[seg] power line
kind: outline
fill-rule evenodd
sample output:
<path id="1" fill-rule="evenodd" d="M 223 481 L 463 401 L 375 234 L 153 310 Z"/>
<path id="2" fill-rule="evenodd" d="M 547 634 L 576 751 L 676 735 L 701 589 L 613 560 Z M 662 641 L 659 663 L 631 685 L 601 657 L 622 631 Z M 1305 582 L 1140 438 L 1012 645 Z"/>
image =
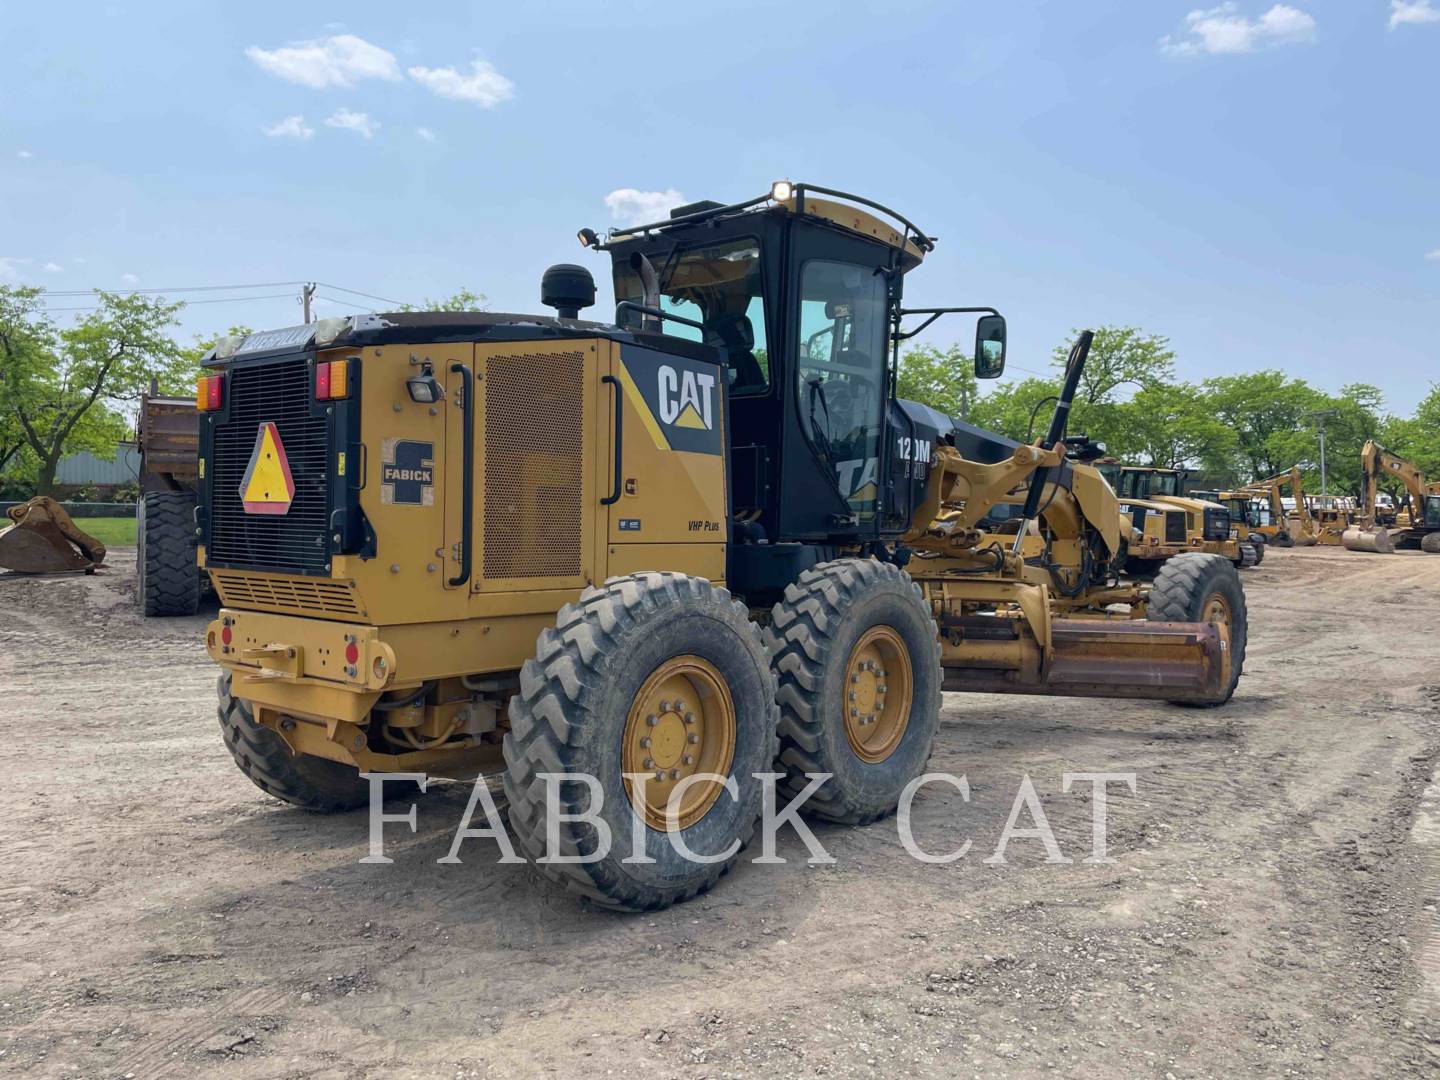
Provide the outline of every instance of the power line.
<path id="1" fill-rule="evenodd" d="M 296 286 L 306 283 L 297 281 L 274 282 L 232 285 L 222 285 L 116 290 L 89 289 L 85 290 L 46 290 L 45 296 L 91 296 L 97 291 L 113 292 L 119 295 L 133 295 L 193 292 L 232 291 L 260 288 L 278 288 Z"/>
<path id="2" fill-rule="evenodd" d="M 280 293 L 255 296 L 234 297 L 191 301 L 186 302 L 188 306 L 192 305 L 241 302 L 288 298 L 293 298 L 291 293 Z M 80 312 L 101 310 L 101 306 L 78 306 L 76 307 L 66 307 L 46 308 L 46 312 Z"/>
<path id="3" fill-rule="evenodd" d="M 347 306 L 362 311 L 370 311 L 374 309 L 362 306 L 349 301 L 327 296 L 317 295 L 315 299 L 331 303 Z"/>
<path id="4" fill-rule="evenodd" d="M 329 288 L 374 300 L 399 306 L 403 306 L 404 302 L 352 289 L 321 281 L 317 281 L 316 284 Z"/>

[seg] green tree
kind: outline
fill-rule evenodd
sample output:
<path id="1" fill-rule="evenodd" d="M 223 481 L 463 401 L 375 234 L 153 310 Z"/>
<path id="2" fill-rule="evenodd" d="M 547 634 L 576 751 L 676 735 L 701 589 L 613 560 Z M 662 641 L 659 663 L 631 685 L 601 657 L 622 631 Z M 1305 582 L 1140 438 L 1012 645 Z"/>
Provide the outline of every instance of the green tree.
<path id="1" fill-rule="evenodd" d="M 924 345 L 908 349 L 900 358 L 897 380 L 897 396 L 920 402 L 956 418 L 967 420 L 978 393 L 978 383 L 974 375 L 971 359 L 955 344 L 944 350 L 932 345 Z"/>
<path id="2" fill-rule="evenodd" d="M 101 453 L 111 452 L 128 427 L 121 410 L 135 401 L 153 377 L 170 392 L 181 393 L 191 368 L 182 350 L 167 334 L 181 305 L 139 295 L 127 296 L 97 291 L 98 309 L 59 330 L 44 312 L 42 289 L 0 287 L 0 405 L 22 432 L 26 451 L 35 458 L 37 493 L 50 494 L 59 462 L 66 453 L 87 449 Z"/>
<path id="3" fill-rule="evenodd" d="M 1107 326 L 1096 329 L 1077 392 L 1076 401 L 1091 406 L 1118 401 L 1117 390 L 1128 387 L 1131 392 L 1173 381 L 1175 355 L 1164 336 L 1146 333 L 1138 328 Z M 1052 362 L 1062 373 L 1074 339 L 1081 333 L 1073 329 L 1070 341 L 1057 345 L 1052 355 Z"/>
<path id="4" fill-rule="evenodd" d="M 1208 403 L 1217 418 L 1231 428 L 1236 438 L 1235 470 L 1242 481 L 1268 477 L 1297 464 L 1297 454 L 1310 436 L 1297 437 L 1297 433 L 1313 430 L 1313 420 L 1306 419 L 1326 406 L 1327 398 L 1302 380 L 1289 378 L 1284 372 L 1274 369 L 1236 375 L 1210 377 L 1202 383 Z"/>
<path id="5" fill-rule="evenodd" d="M 970 421 L 976 425 L 1013 439 L 1030 441 L 1043 435 L 1047 429 L 1060 388 L 1059 383 L 1043 378 L 1031 377 L 1020 381 L 1002 384 L 977 399 L 972 406 Z"/>
<path id="6" fill-rule="evenodd" d="M 487 295 L 463 288 L 448 297 L 440 298 L 426 298 L 422 304 L 416 305 L 407 304 L 400 307 L 401 311 L 464 312 L 485 310 L 488 300 Z"/>
<path id="7" fill-rule="evenodd" d="M 1127 437 L 1124 445 L 1107 444 L 1110 451 L 1128 462 L 1166 468 L 1200 466 L 1209 471 L 1224 471 L 1233 460 L 1237 444 L 1234 431 L 1215 416 L 1201 388 L 1188 383 L 1150 385 L 1139 391 L 1128 401 L 1116 406 Z"/>

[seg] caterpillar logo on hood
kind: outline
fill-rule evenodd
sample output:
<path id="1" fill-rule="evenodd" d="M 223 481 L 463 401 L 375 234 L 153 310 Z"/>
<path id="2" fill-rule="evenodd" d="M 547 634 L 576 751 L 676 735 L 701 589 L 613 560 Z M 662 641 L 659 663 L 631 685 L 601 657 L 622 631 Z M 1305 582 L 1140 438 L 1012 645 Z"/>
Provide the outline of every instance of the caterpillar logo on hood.
<path id="1" fill-rule="evenodd" d="M 661 364 L 658 370 L 658 395 L 661 422 L 685 428 L 709 430 L 713 427 L 713 397 L 716 381 L 715 374 L 686 370 L 680 371 L 668 364 Z"/>
<path id="2" fill-rule="evenodd" d="M 661 352 L 640 346 L 627 345 L 622 348 L 618 375 L 627 397 L 656 446 L 664 450 L 719 454 L 723 451 L 723 406 L 719 364 Z"/>

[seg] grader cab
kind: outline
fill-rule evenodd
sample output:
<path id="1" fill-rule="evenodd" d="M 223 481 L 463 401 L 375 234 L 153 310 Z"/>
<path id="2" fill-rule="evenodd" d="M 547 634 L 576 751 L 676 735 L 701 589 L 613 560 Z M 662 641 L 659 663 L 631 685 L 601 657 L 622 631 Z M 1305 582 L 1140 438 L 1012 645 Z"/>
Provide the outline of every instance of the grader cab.
<path id="1" fill-rule="evenodd" d="M 1065 424 L 1090 337 L 1078 342 L 1047 438 L 1021 445 L 894 396 L 898 343 L 946 313 L 976 314 L 975 374 L 994 378 L 1005 367 L 1005 322 L 992 308 L 905 308 L 904 282 L 936 242 L 905 218 L 869 199 L 786 181 L 756 199 L 685 206 L 665 220 L 581 241 L 610 255 L 617 305 L 615 323 L 580 320 L 596 291 L 585 268 L 551 267 L 540 297 L 557 316 L 433 312 L 360 316 L 253 335 L 217 346 L 201 384 L 198 550 L 223 603 L 206 645 L 221 668 L 221 728 L 238 765 L 266 792 L 317 811 L 356 807 L 369 797 L 360 772 L 422 772 L 456 777 L 503 770 L 511 831 L 524 854 L 577 856 L 539 867 L 596 902 L 631 909 L 660 908 L 711 886 L 753 834 L 772 770 L 783 797 L 813 788 L 806 809 L 823 820 L 862 824 L 889 813 L 932 752 L 943 689 L 1150 698 L 1213 706 L 1228 701 L 1243 668 L 1247 615 L 1238 577 L 1227 560 L 1198 553 L 1171 560 L 1153 586 L 1118 577 L 1124 547 L 1115 495 L 1091 466 L 1066 458 Z"/>

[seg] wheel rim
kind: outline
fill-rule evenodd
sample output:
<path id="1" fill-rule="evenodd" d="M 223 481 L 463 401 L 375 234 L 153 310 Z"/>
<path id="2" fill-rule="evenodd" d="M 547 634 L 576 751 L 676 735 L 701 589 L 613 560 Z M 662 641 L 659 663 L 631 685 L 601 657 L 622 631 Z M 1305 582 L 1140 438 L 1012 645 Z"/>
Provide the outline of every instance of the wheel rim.
<path id="1" fill-rule="evenodd" d="M 626 791 L 633 807 L 651 829 L 671 831 L 668 807 L 672 793 L 686 778 L 702 772 L 727 777 L 733 764 L 736 736 L 736 718 L 733 700 L 721 674 L 709 661 L 694 655 L 682 655 L 663 662 L 642 685 L 629 712 L 623 737 L 622 766 Z M 679 802 L 672 828 L 686 829 L 705 817 L 725 786 L 720 780 L 699 780 L 688 785 Z M 638 784 L 630 778 L 637 774 L 647 774 Z"/>
<path id="2" fill-rule="evenodd" d="M 844 687 L 844 721 L 847 738 L 854 753 L 868 763 L 879 763 L 890 757 L 901 741 L 907 728 L 913 700 L 913 675 L 908 652 L 899 634 L 890 626 L 882 625 L 870 628 L 856 643 L 846 665 Z"/>
<path id="3" fill-rule="evenodd" d="M 1228 680 L 1231 657 L 1230 653 L 1231 639 L 1232 614 L 1229 602 L 1223 595 L 1216 593 L 1207 598 L 1202 611 L 1201 622 L 1215 626 L 1222 642 L 1222 653 L 1226 679 Z"/>

